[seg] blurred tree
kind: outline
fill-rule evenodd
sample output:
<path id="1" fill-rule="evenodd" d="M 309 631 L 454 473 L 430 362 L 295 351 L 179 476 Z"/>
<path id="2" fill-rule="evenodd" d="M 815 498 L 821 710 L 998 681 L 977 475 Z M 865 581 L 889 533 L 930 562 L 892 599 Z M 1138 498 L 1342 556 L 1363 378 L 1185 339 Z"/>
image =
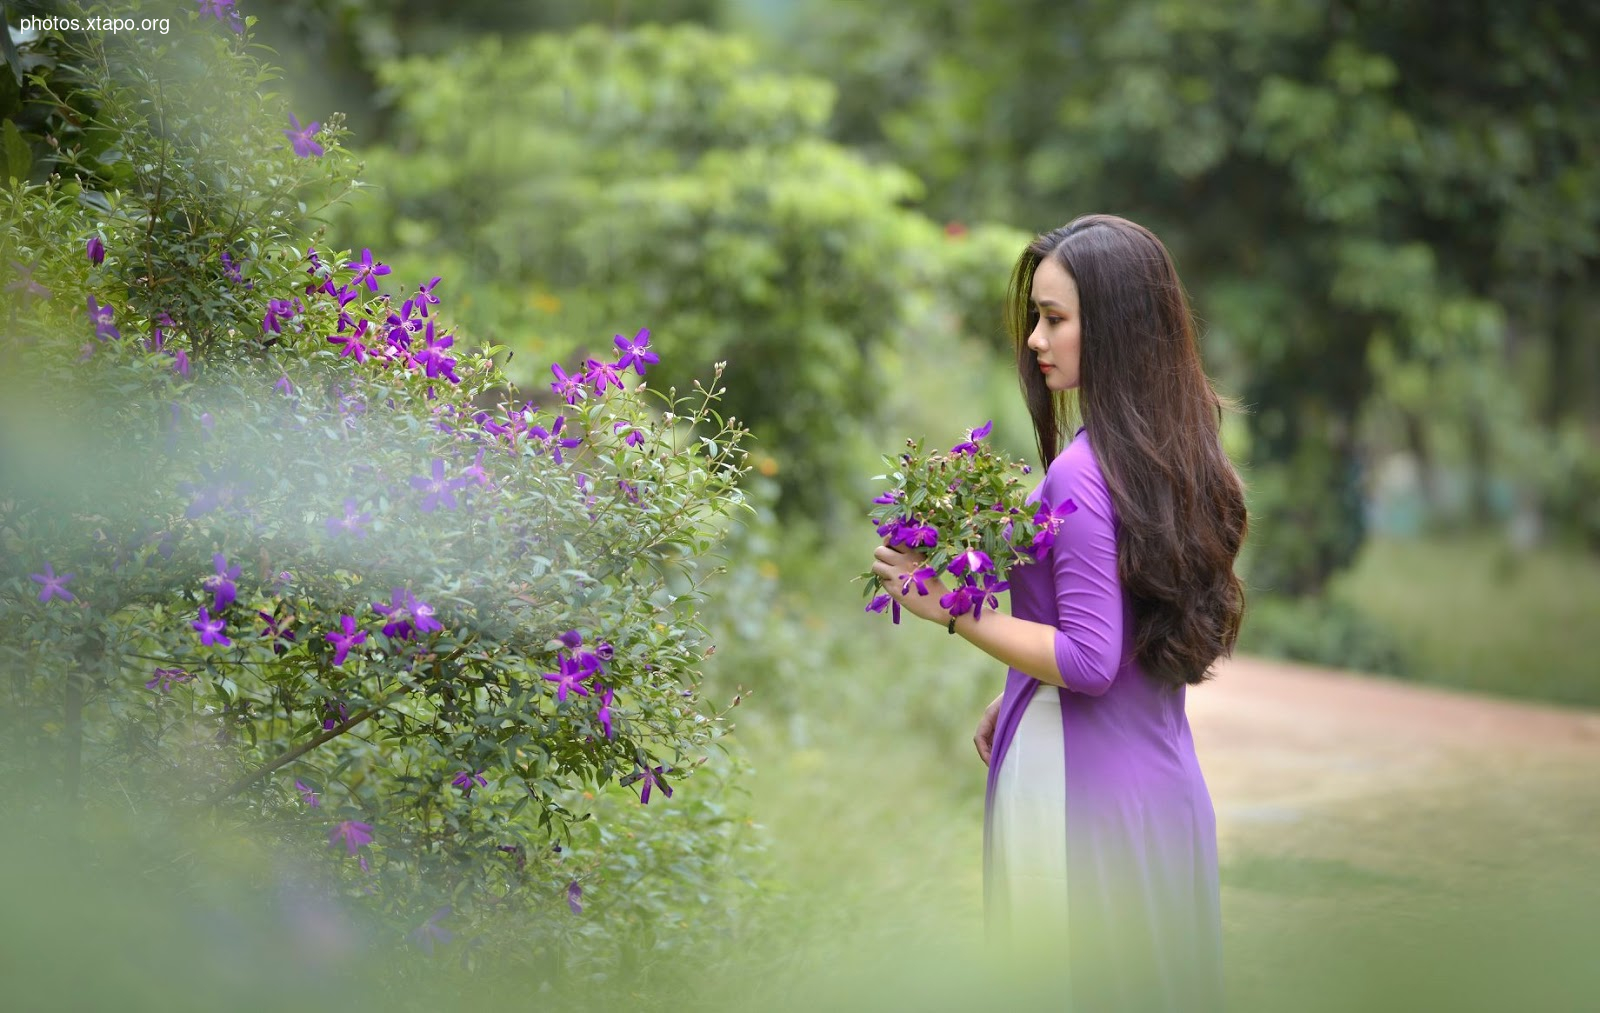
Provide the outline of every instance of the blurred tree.
<path id="1" fill-rule="evenodd" d="M 301 106 L 345 112 L 355 137 L 364 144 L 386 138 L 392 99 L 378 88 L 377 68 L 385 62 L 406 55 L 439 53 L 482 36 L 514 37 L 536 32 L 567 31 L 589 23 L 620 29 L 646 22 L 663 24 L 690 22 L 712 25 L 719 23 L 724 0 L 540 0 L 457 0 L 448 4 L 432 0 L 279 0 L 258 28 L 258 38 L 275 49 L 287 72 L 286 88 Z"/>
<path id="2" fill-rule="evenodd" d="M 385 66 L 380 77 L 398 100 L 392 145 L 368 151 L 368 177 L 383 189 L 383 200 L 360 202 L 340 224 L 341 241 L 381 250 L 396 267 L 438 265 L 447 289 L 461 274 L 483 279 L 460 311 L 473 331 L 517 350 L 510 373 L 539 397 L 551 377 L 522 371 L 522 363 L 610 352 L 592 345 L 595 336 L 652 329 L 664 360 L 648 374 L 651 385 L 682 384 L 716 360 L 728 360 L 726 409 L 749 424 L 778 462 L 784 509 L 815 512 L 833 503 L 845 480 L 834 459 L 879 414 L 885 380 L 874 367 L 874 348 L 906 340 L 916 316 L 910 304 L 934 291 L 954 328 L 967 307 L 981 303 L 991 318 L 1018 236 L 979 228 L 955 238 L 902 205 L 920 195 L 916 179 L 895 167 L 874 166 L 822 136 L 835 93 L 826 81 L 765 70 L 751 44 L 689 26 L 617 32 L 595 27 L 508 43 L 492 36 L 436 57 L 411 57 Z"/>
<path id="3" fill-rule="evenodd" d="M 1173 0 L 1060 4 L 806 0 L 804 23 L 823 27 L 792 51 L 798 65 L 836 77 L 843 98 L 835 123 L 841 139 L 873 147 L 923 175 L 934 213 L 957 218 L 994 217 L 1045 229 L 1086 210 L 1121 212 L 1150 225 L 1170 243 L 1218 348 L 1216 362 L 1249 405 L 1257 533 L 1253 583 L 1284 593 L 1310 594 L 1351 559 L 1363 536 L 1360 427 L 1377 403 L 1429 460 L 1436 449 L 1457 455 L 1482 479 L 1493 467 L 1551 488 L 1563 466 L 1594 459 L 1593 436 L 1575 459 L 1531 426 L 1598 415 L 1600 375 L 1583 339 L 1594 327 L 1593 281 L 1600 266 L 1600 63 L 1600 7 L 1572 1 L 1509 6 L 1477 1 L 1439 11 L 1367 0 L 1234 0 L 1201 6 Z M 1511 360 L 1520 369 L 1543 369 L 1536 382 L 1514 384 Z M 1556 519 L 1584 528 L 1593 522 L 1569 512 Z"/>

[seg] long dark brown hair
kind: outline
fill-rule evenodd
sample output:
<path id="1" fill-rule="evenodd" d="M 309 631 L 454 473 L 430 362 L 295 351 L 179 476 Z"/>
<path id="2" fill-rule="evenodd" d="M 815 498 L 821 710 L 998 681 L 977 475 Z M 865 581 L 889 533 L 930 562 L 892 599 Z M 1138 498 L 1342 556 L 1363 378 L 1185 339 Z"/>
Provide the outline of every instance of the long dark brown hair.
<path id="1" fill-rule="evenodd" d="M 1201 360 L 1191 309 L 1167 249 L 1152 232 L 1130 221 L 1108 215 L 1088 215 L 1040 236 L 1025 249 L 1012 275 L 1006 320 L 1015 344 L 1021 387 L 1034 424 L 1041 460 L 1046 467 L 1057 456 L 1070 414 L 1067 394 L 1048 391 L 1034 352 L 1026 344 L 1039 316 L 1030 296 L 1034 271 L 1045 258 L 1053 258 L 1074 279 L 1081 303 L 1078 408 L 1117 511 L 1119 576 L 1133 603 L 1136 658 L 1148 674 L 1172 686 L 1203 682 L 1217 658 L 1232 653 L 1244 612 L 1244 588 L 1232 569 L 1248 528 L 1243 483 L 1221 446 L 1219 434 L 1223 408 L 1233 406 L 1214 390 Z"/>

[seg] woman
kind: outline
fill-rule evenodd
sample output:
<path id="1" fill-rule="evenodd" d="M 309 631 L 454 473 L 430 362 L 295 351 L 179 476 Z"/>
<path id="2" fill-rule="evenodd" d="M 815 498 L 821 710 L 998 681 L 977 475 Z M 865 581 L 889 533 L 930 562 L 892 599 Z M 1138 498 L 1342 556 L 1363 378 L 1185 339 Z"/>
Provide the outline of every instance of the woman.
<path id="1" fill-rule="evenodd" d="M 1012 613 L 957 617 L 953 630 L 1009 668 L 1004 691 L 985 712 L 974 741 L 989 770 L 985 815 L 985 897 L 991 936 L 1047 973 L 1065 973 L 1065 1004 L 1081 1010 L 1213 1010 L 1223 1004 L 1215 819 L 1185 716 L 1185 687 L 1205 680 L 1214 661 L 1232 651 L 1243 615 L 1243 588 L 1232 569 L 1247 530 L 1242 483 L 1220 446 L 1221 401 L 1204 372 L 1185 295 L 1166 249 L 1150 231 L 1121 218 L 1092 214 L 1039 237 L 1023 253 L 1013 275 L 1008 314 L 1024 394 L 1047 473 L 1033 497 L 1059 525 L 1052 549 L 1009 574 Z M 938 589 L 904 594 L 900 576 L 915 569 L 922 556 L 887 544 L 876 549 L 873 570 L 908 611 L 942 626 L 951 622 Z M 1063 448 L 1068 392 L 1076 390 L 1083 425 Z"/>

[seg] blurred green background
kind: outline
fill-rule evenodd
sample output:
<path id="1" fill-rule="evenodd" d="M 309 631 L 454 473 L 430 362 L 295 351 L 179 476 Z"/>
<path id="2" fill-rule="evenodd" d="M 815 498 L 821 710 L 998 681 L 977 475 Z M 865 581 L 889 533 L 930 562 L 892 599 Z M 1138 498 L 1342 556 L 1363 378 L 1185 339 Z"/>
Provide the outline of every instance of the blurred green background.
<path id="1" fill-rule="evenodd" d="M 335 243 L 383 250 L 403 269 L 446 274 L 472 334 L 513 347 L 512 375 L 542 389 L 545 363 L 649 326 L 677 381 L 728 360 L 729 409 L 755 426 L 763 475 L 775 482 L 768 574 L 792 557 L 861 560 L 871 543 L 860 515 L 881 455 L 909 436 L 945 439 L 994 416 L 997 441 L 1020 457 L 1031 450 L 998 311 L 1007 271 L 1028 236 L 1090 211 L 1117 212 L 1152 227 L 1172 249 L 1203 326 L 1206 357 L 1220 388 L 1243 402 L 1226 435 L 1250 486 L 1253 527 L 1244 563 L 1253 603 L 1244 650 L 1566 703 L 1600 705 L 1599 641 L 1583 617 L 1600 615 L 1600 346 L 1594 281 L 1600 262 L 1599 12 L 1586 3 L 1470 4 L 1438 18 L 1419 5 L 1268 0 L 1108 3 L 774 0 L 405 3 L 302 0 L 277 5 L 259 31 L 283 58 L 293 104 L 310 115 L 346 111 L 375 189 L 332 224 Z M 773 592 L 809 612 L 791 581 Z"/>
<path id="2" fill-rule="evenodd" d="M 256 13 L 302 122 L 345 111 L 371 187 L 329 221 L 329 246 L 373 249 L 401 275 L 441 274 L 464 334 L 513 349 L 509 372 L 536 393 L 550 361 L 607 349 L 611 334 L 649 328 L 668 384 L 727 360 L 728 408 L 755 430 L 757 519 L 733 535 L 715 618 L 723 638 L 707 672 L 714 697 L 745 693 L 736 741 L 755 772 L 740 783 L 763 858 L 733 869 L 746 892 L 717 894 L 703 916 L 729 928 L 699 967 L 629 967 L 604 986 L 641 1007 L 819 1005 L 818 996 L 849 996 L 861 1008 L 966 1008 L 992 994 L 947 970 L 979 945 L 982 766 L 968 753 L 972 725 L 1003 675 L 973 651 L 862 616 L 856 584 L 876 539 L 863 517 L 880 461 L 908 436 L 947 441 L 993 417 L 996 443 L 1025 458 L 1033 445 L 1000 321 L 1000 294 L 1027 237 L 1087 212 L 1115 212 L 1150 226 L 1169 244 L 1201 320 L 1209 370 L 1245 406 L 1224 434 L 1251 490 L 1252 528 L 1244 568 L 1251 596 L 1241 651 L 1567 705 L 1600 707 L 1600 60 L 1600 6 L 1581 2 L 1430 5 L 1328 0 L 1015 0 L 660 0 L 653 2 L 282 0 Z M 1438 860 L 1411 880 L 1286 857 L 1261 834 L 1225 856 L 1231 979 L 1239 1009 L 1559 1009 L 1596 982 L 1572 944 L 1596 932 L 1594 780 L 1550 765 L 1499 809 L 1471 791 L 1324 814 L 1333 852 L 1378 843 Z M 445 972 L 440 1002 L 587 994 L 603 984 Z M 5 869 L 33 861 L 71 884 L 71 857 L 24 849 Z M 184 946 L 207 938 L 206 921 L 169 914 Z M 56 910 L 44 875 L 15 911 Z M 250 895 L 212 897 L 191 883 L 201 910 L 257 903 Z M 346 1009 L 371 993 L 346 982 L 321 994 Z M 2 950 L 21 955 L 29 921 L 17 916 Z M 278 938 L 270 918 L 238 938 Z M 110 952 L 114 936 L 92 936 L 85 952 Z M 230 995 L 259 987 L 241 970 Z M 262 985 L 259 1008 L 282 1008 Z M 139 925 L 137 890 L 124 922 Z"/>

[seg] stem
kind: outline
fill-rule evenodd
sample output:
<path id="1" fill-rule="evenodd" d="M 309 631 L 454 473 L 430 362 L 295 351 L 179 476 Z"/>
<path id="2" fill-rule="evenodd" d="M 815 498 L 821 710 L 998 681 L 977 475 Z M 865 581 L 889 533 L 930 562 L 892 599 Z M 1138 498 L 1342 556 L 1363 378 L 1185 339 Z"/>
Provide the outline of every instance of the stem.
<path id="1" fill-rule="evenodd" d="M 78 672 L 68 673 L 65 695 L 64 712 L 64 722 L 65 728 L 63 789 L 70 807 L 75 808 L 80 791 L 82 772 L 83 720 L 82 714 L 84 699 L 83 676 Z"/>
<path id="2" fill-rule="evenodd" d="M 360 712 L 281 754 L 254 771 L 238 779 L 215 794 L 205 802 L 205 806 L 214 806 L 247 787 L 274 771 L 291 762 L 320 745 L 335 738 L 381 711 L 408 690 L 403 690 Z"/>
<path id="3" fill-rule="evenodd" d="M 214 806 L 254 783 L 263 777 L 304 755 L 319 746 L 343 734 L 381 711 L 414 688 L 403 684 L 401 688 L 379 702 L 281 754 L 257 769 L 233 782 L 207 800 L 203 805 Z M 435 667 L 451 663 L 461 656 L 471 645 L 471 641 L 461 645 L 444 658 L 435 661 Z"/>

